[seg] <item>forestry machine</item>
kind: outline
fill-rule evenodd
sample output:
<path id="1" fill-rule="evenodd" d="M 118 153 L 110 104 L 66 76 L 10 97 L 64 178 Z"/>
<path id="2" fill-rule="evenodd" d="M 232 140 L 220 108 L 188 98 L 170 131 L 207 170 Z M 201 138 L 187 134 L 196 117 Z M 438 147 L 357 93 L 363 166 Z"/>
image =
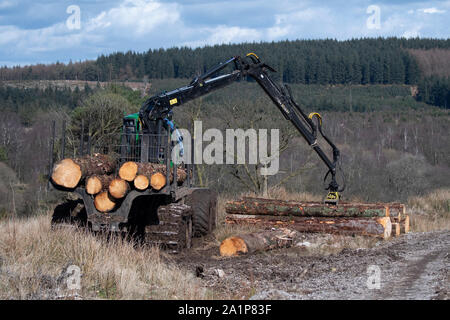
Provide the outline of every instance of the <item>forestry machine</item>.
<path id="1" fill-rule="evenodd" d="M 261 61 L 255 53 L 249 53 L 244 57 L 236 56 L 214 67 L 205 73 L 196 77 L 187 85 L 174 90 L 156 95 L 145 101 L 138 113 L 124 117 L 120 145 L 118 149 L 121 163 L 128 161 L 164 163 L 167 167 L 166 174 L 172 169 L 175 178 L 159 191 L 148 189 L 144 191 L 131 190 L 117 209 L 106 214 L 98 212 L 93 204 L 92 196 L 88 195 L 82 186 L 73 191 L 81 195 L 83 204 L 81 219 L 94 230 L 121 231 L 132 232 L 149 243 L 159 244 L 176 252 L 191 245 L 191 237 L 206 235 L 215 228 L 217 195 L 209 189 L 192 187 L 194 165 L 182 164 L 188 173 L 186 181 L 178 184 L 171 151 L 175 144 L 182 144 L 183 139 L 179 134 L 177 143 L 171 142 L 171 134 L 178 131 L 172 120 L 174 108 L 247 77 L 253 78 L 262 88 L 281 112 L 286 120 L 290 121 L 327 166 L 328 170 L 324 178 L 328 192 L 324 202 L 337 204 L 344 187 L 340 187 L 336 179 L 336 172 L 340 154 L 338 147 L 322 132 L 322 119 L 319 113 L 306 114 L 293 99 L 290 88 L 286 85 L 280 86 L 273 81 L 267 71 L 276 71 Z M 319 132 L 332 149 L 332 160 L 327 156 L 318 144 L 317 138 Z M 55 208 L 55 221 L 60 216 L 64 216 L 68 205 Z M 231 64 L 234 70 L 225 74 L 218 73 Z"/>

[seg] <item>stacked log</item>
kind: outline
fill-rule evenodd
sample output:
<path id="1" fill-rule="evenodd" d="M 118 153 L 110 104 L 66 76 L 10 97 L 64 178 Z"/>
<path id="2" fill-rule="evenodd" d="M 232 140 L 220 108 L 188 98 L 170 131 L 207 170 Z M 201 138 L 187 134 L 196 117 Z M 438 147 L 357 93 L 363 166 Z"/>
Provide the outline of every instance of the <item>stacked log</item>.
<path id="1" fill-rule="evenodd" d="M 88 177 L 86 180 L 86 192 L 91 195 L 95 195 L 99 193 L 108 189 L 110 184 L 114 177 L 110 175 L 95 175 Z"/>
<path id="2" fill-rule="evenodd" d="M 54 184 L 66 188 L 71 189 L 77 187 L 81 180 L 87 176 L 98 175 L 103 175 L 112 173 L 115 169 L 116 165 L 115 161 L 109 156 L 97 153 L 91 156 L 85 156 L 80 158 L 70 159 L 71 158 L 63 159 L 54 166 L 51 178 Z"/>
<path id="3" fill-rule="evenodd" d="M 84 185 L 87 194 L 91 195 L 94 199 L 94 204 L 97 210 L 101 212 L 109 212 L 115 208 L 119 200 L 123 199 L 132 188 L 139 191 L 144 191 L 150 188 L 156 191 L 163 189 L 167 184 L 166 164 L 144 163 L 139 163 L 131 161 L 126 162 L 121 165 L 118 171 L 118 176 L 114 175 L 116 168 L 116 163 L 114 159 L 106 155 L 96 153 L 91 156 L 85 156 L 78 158 L 71 158 L 63 159 L 54 166 L 51 178 L 54 185 L 67 189 L 72 189 Z M 177 171 L 177 183 L 183 183 L 187 177 L 186 171 L 182 168 L 178 166 Z M 174 168 L 171 168 L 169 175 L 170 183 L 172 183 L 174 176 Z"/>
<path id="4" fill-rule="evenodd" d="M 110 195 L 115 199 L 122 199 L 126 195 L 130 188 L 128 182 L 120 178 L 115 178 L 110 182 L 108 190 Z"/>
<path id="5" fill-rule="evenodd" d="M 227 215 L 226 219 L 226 223 L 231 224 L 252 224 L 267 228 L 280 227 L 287 228 L 301 232 L 326 233 L 332 234 L 349 235 L 351 236 L 356 235 L 369 236 L 387 239 L 391 236 L 392 229 L 392 225 L 389 217 L 354 218 L 342 217 L 307 217 L 285 216 L 253 215 Z"/>
<path id="6" fill-rule="evenodd" d="M 401 233 L 408 233 L 410 230 L 410 219 L 409 215 L 406 215 L 402 217 L 403 218 L 399 220 L 400 230 Z"/>
<path id="7" fill-rule="evenodd" d="M 132 161 L 128 161 L 128 162 L 123 163 L 119 170 L 118 174 L 120 178 L 126 181 L 131 182 L 135 179 L 136 176 L 138 171 L 138 167 L 137 163 Z"/>
<path id="8" fill-rule="evenodd" d="M 143 191 L 151 187 L 153 189 L 159 191 L 167 184 L 166 173 L 166 164 L 144 163 L 138 163 L 129 161 L 131 162 L 125 162 L 121 167 L 119 171 L 119 175 L 121 179 L 131 182 L 133 181 L 134 187 L 138 190 Z M 187 173 L 183 168 L 177 167 L 177 183 L 181 184 L 187 179 Z M 174 178 L 173 171 L 174 171 L 172 167 L 169 174 L 170 183 L 172 183 Z"/>
<path id="9" fill-rule="evenodd" d="M 166 177 L 161 172 L 157 172 L 152 175 L 150 180 L 150 184 L 152 188 L 159 191 L 161 189 L 166 185 Z"/>
<path id="10" fill-rule="evenodd" d="M 391 236 L 394 237 L 400 236 L 401 232 L 400 224 L 396 222 L 391 222 L 392 228 Z"/>
<path id="11" fill-rule="evenodd" d="M 254 198 L 246 197 L 242 200 L 226 202 L 226 212 L 229 214 L 249 214 L 264 215 L 287 216 L 327 217 L 384 217 L 389 216 L 389 206 L 384 204 L 359 204 L 341 203 L 337 206 L 329 205 L 319 202 L 304 202 L 284 201 L 272 199 Z"/>
<path id="12" fill-rule="evenodd" d="M 318 232 L 335 234 L 368 236 L 386 239 L 392 236 L 396 236 L 409 230 L 409 218 L 405 213 L 405 205 L 397 203 L 378 203 L 370 204 L 341 202 L 337 205 L 327 204 L 319 202 L 301 202 L 247 197 L 240 200 L 227 202 L 225 209 L 227 214 L 226 223 L 233 224 L 252 224 L 267 228 L 282 227 L 302 232 Z"/>
<path id="13" fill-rule="evenodd" d="M 97 210 L 100 212 L 106 213 L 111 211 L 115 208 L 116 204 L 116 202 L 111 197 L 107 191 L 103 191 L 95 196 L 94 200 L 94 204 Z"/>

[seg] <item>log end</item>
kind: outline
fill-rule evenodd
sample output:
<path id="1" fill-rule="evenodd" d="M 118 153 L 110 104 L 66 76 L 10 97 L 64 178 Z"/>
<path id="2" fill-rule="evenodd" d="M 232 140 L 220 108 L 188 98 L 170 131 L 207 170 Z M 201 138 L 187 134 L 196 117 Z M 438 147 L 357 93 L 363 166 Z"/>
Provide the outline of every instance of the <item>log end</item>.
<path id="1" fill-rule="evenodd" d="M 248 250 L 247 246 L 244 241 L 244 240 L 239 237 L 231 237 L 222 241 L 219 248 L 221 257 L 222 256 L 229 257 L 239 255 L 237 254 L 242 253 L 244 254 L 248 252 Z"/>
<path id="2" fill-rule="evenodd" d="M 382 235 L 381 235 L 383 239 L 388 239 L 391 237 L 392 231 L 392 225 L 390 217 L 382 217 L 376 219 L 379 224 L 384 228 L 384 231 Z"/>
<path id="3" fill-rule="evenodd" d="M 99 193 L 94 199 L 94 204 L 97 210 L 104 213 L 108 212 L 114 209 L 115 205 L 115 201 L 111 200 L 107 191 L 106 191 Z"/>
<path id="4" fill-rule="evenodd" d="M 96 176 L 90 176 L 86 181 L 86 192 L 89 194 L 94 195 L 98 193 L 102 190 L 102 183 L 100 179 Z"/>
<path id="5" fill-rule="evenodd" d="M 114 178 L 109 185 L 108 192 L 109 190 L 110 195 L 116 199 L 120 199 L 124 197 L 126 194 L 128 190 L 128 184 L 125 180 L 118 178 Z"/>
<path id="6" fill-rule="evenodd" d="M 158 190 L 162 189 L 165 186 L 166 182 L 166 178 L 162 173 L 158 172 L 151 176 L 150 183 L 153 189 Z"/>
<path id="7" fill-rule="evenodd" d="M 119 170 L 119 177 L 124 180 L 130 182 L 134 180 L 136 176 L 138 169 L 138 167 L 137 163 L 132 161 L 128 161 L 128 162 L 123 163 Z"/>
<path id="8" fill-rule="evenodd" d="M 135 179 L 134 180 L 134 184 L 135 188 L 142 191 L 147 189 L 150 183 L 149 179 L 144 175 L 137 175 Z"/>
<path id="9" fill-rule="evenodd" d="M 68 188 L 75 188 L 78 184 L 81 179 L 82 175 L 81 168 L 71 159 L 64 159 L 57 163 L 54 168 L 52 174 L 52 181 L 56 184 L 63 187 Z"/>

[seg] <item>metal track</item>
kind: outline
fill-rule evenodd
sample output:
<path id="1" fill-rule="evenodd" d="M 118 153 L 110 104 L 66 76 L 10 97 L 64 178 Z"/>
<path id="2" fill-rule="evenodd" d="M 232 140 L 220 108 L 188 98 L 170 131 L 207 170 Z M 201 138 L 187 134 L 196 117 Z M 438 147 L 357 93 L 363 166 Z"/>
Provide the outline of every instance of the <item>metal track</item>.
<path id="1" fill-rule="evenodd" d="M 190 206 L 183 204 L 174 203 L 168 205 L 160 206 L 157 211 L 158 215 L 159 223 L 158 225 L 150 225 L 145 227 L 145 243 L 149 245 L 156 245 L 171 253 L 180 253 L 183 249 L 191 247 L 192 231 L 192 211 Z"/>

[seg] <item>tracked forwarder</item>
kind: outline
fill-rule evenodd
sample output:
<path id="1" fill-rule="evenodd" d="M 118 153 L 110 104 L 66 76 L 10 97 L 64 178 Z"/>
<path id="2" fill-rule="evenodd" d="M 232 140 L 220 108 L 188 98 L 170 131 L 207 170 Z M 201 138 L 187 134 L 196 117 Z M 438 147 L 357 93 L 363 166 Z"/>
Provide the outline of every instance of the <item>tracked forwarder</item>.
<path id="1" fill-rule="evenodd" d="M 191 247 L 192 237 L 206 235 L 215 228 L 217 211 L 217 194 L 210 189 L 194 187 L 193 180 L 195 166 L 183 163 L 178 165 L 173 152 L 174 148 L 182 154 L 183 137 L 177 134 L 174 142 L 170 137 L 178 131 L 172 120 L 174 109 L 190 101 L 250 76 L 255 80 L 278 108 L 286 119 L 290 121 L 327 166 L 328 170 L 324 179 L 328 192 L 325 198 L 326 203 L 337 204 L 344 187 L 337 183 L 336 177 L 340 153 L 338 149 L 322 130 L 322 117 L 317 113 L 306 114 L 293 100 L 289 87 L 276 85 L 267 72 L 275 70 L 260 61 L 259 57 L 251 52 L 243 58 L 236 56 L 195 78 L 187 85 L 169 92 L 164 92 L 145 101 L 138 113 L 126 116 L 123 120 L 122 132 L 117 140 L 113 139 L 107 151 L 98 149 L 99 152 L 113 154 L 117 162 L 116 173 L 123 164 L 128 162 L 143 163 L 152 163 L 165 166 L 162 171 L 165 175 L 165 184 L 161 189 L 149 188 L 142 190 L 134 187 L 121 199 L 114 203 L 114 209 L 107 212 L 101 212 L 95 207 L 93 195 L 86 192 L 86 188 L 79 183 L 74 187 L 62 187 L 51 178 L 53 186 L 58 189 L 77 193 L 82 200 L 66 202 L 56 207 L 53 222 L 72 220 L 87 226 L 94 231 L 123 232 L 132 234 L 146 243 L 156 244 L 175 252 Z M 332 160 L 327 156 L 316 141 L 319 132 L 332 150 Z M 218 74 L 230 65 L 235 67 L 230 73 Z M 186 174 L 186 179 L 180 181 L 176 178 L 179 171 Z M 82 134 L 80 149 L 82 156 L 84 139 Z M 90 139 L 88 149 L 90 153 Z"/>

